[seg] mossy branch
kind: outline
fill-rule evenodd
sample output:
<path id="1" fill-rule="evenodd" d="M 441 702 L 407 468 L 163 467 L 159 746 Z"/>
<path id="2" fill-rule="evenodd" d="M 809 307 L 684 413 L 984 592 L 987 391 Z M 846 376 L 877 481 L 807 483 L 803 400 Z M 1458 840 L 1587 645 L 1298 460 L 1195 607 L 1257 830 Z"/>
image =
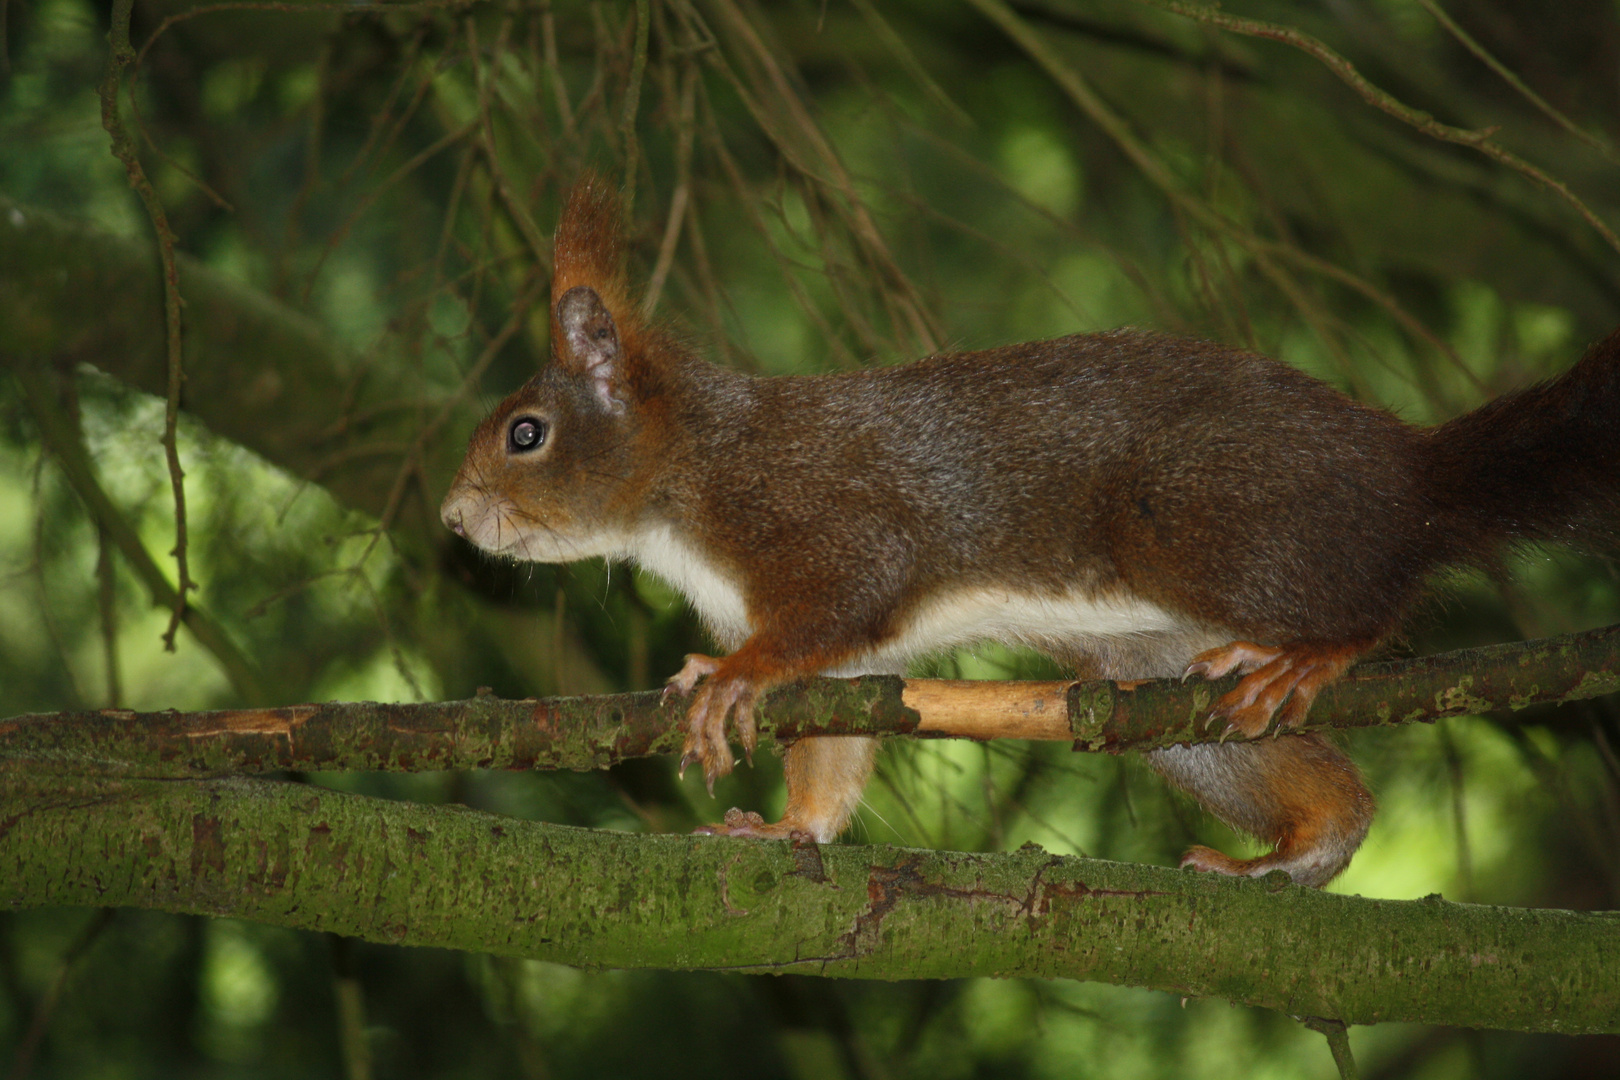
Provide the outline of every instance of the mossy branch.
<path id="1" fill-rule="evenodd" d="M 284 782 L 249 779 L 166 781 L 12 774 L 0 789 L 0 904 L 128 906 L 235 917 L 395 944 L 452 948 L 547 960 L 585 967 L 803 973 L 856 978 L 1064 977 L 1157 988 L 1189 997 L 1210 996 L 1348 1023 L 1402 1021 L 1571 1033 L 1620 1031 L 1620 914 L 1506 909 L 1445 902 L 1368 900 L 1295 887 L 1280 875 L 1253 881 L 1054 855 L 1031 845 L 1011 853 L 983 855 L 852 845 L 797 845 L 716 837 L 624 834 L 524 822 L 464 809 L 385 801 Z"/>
<path id="2" fill-rule="evenodd" d="M 485 696 L 466 701 L 418 704 L 334 703 L 188 713 L 109 710 L 26 715 L 0 721 L 0 772 L 179 778 L 261 773 L 285 769 L 419 771 L 489 768 L 597 769 L 631 758 L 677 752 L 684 702 L 644 693 L 514 700 Z M 1078 750 L 1117 752 L 1223 738 L 1204 718 L 1213 699 L 1236 683 L 1234 677 L 1215 682 L 957 682 L 876 676 L 854 679 L 816 679 L 778 689 L 760 709 L 761 732 L 780 740 L 818 734 L 916 735 L 921 737 L 1016 738 L 1071 741 Z M 1303 730 L 1376 726 L 1587 699 L 1620 690 L 1620 626 L 1551 639 L 1465 650 L 1428 658 L 1364 665 L 1321 694 Z"/>

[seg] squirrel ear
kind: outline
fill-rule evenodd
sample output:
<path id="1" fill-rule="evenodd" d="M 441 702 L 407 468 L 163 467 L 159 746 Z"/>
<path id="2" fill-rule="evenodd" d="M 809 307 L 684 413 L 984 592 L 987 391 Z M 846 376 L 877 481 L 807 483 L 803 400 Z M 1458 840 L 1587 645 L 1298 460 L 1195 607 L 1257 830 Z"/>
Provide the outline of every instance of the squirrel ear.
<path id="1" fill-rule="evenodd" d="M 596 395 L 609 410 L 617 412 L 624 410 L 624 402 L 614 393 L 615 385 L 622 373 L 623 354 L 617 328 L 611 314 L 598 293 L 590 287 L 581 285 L 568 289 L 556 303 L 554 312 L 563 354 L 558 359 L 569 372 L 588 379 Z"/>

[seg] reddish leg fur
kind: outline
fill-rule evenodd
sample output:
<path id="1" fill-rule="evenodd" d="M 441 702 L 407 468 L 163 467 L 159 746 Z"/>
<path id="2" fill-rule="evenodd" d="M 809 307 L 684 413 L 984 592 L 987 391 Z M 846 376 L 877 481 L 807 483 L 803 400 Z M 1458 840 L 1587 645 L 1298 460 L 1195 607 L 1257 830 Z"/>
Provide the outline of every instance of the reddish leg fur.
<path id="1" fill-rule="evenodd" d="M 726 813 L 723 824 L 698 828 L 698 833 L 823 842 L 833 841 L 848 823 L 858 805 L 876 755 L 880 740 L 851 736 L 823 736 L 799 740 L 785 749 L 783 767 L 789 797 L 781 820 L 769 824 L 757 813 L 732 809 Z"/>
<path id="2" fill-rule="evenodd" d="M 1220 698 L 1210 712 L 1211 719 L 1227 721 L 1227 730 L 1251 737 L 1264 733 L 1280 706 L 1279 728 L 1296 727 L 1303 721 L 1320 690 L 1340 676 L 1371 646 L 1365 642 L 1328 646 L 1300 644 L 1279 648 L 1238 641 L 1198 654 L 1188 666 L 1183 677 L 1198 674 L 1216 680 L 1235 670 L 1246 674 L 1235 689 Z"/>
<path id="3" fill-rule="evenodd" d="M 1285 870 L 1299 883 L 1319 887 L 1341 872 L 1365 836 L 1373 814 L 1373 802 L 1353 764 L 1329 742 L 1314 734 L 1255 742 L 1175 747 L 1149 753 L 1149 764 L 1220 819 L 1273 845 L 1272 853 L 1242 861 L 1200 845 L 1187 851 L 1180 865 L 1231 875 L 1259 876 L 1273 869 Z M 835 839 L 852 817 L 872 767 L 879 741 L 861 737 L 819 737 L 800 740 L 786 749 L 783 763 L 789 798 L 781 820 L 772 824 L 753 812 L 730 809 L 721 824 L 700 828 L 701 833 L 825 842 Z M 1278 648 L 1237 642 L 1196 655 L 1186 672 L 1216 678 L 1238 670 L 1247 676 L 1215 705 L 1212 715 L 1226 718 L 1231 729 L 1251 736 L 1263 732 L 1281 707 L 1280 726 L 1295 726 L 1303 719 L 1319 690 L 1345 671 L 1366 648 L 1362 645 L 1329 647 L 1298 645 Z M 738 738 L 750 755 L 757 739 L 752 708 L 765 690 L 805 672 L 766 659 L 761 649 L 745 647 L 721 659 L 693 653 L 668 685 L 665 694 L 693 695 L 681 767 L 700 761 L 712 794 L 713 781 L 731 770 L 735 762 L 727 740 L 726 721 L 734 716 Z M 819 671 L 824 657 L 803 665 Z"/>
<path id="4" fill-rule="evenodd" d="M 1373 817 L 1374 803 L 1352 762 L 1337 748 L 1317 734 L 1283 736 L 1263 741 L 1171 747 L 1146 755 L 1150 766 L 1191 795 L 1216 817 L 1274 846 L 1272 853 L 1254 859 L 1238 860 L 1203 846 L 1192 847 L 1183 857 L 1180 865 L 1236 876 L 1258 876 L 1277 868 L 1288 872 L 1298 884 L 1321 887 L 1343 870 L 1364 838 Z"/>
<path id="5" fill-rule="evenodd" d="M 836 838 L 853 815 L 874 762 L 878 740 L 860 737 L 820 737 L 799 740 L 784 751 L 784 772 L 789 798 L 781 821 L 768 824 L 758 813 L 730 809 L 721 824 L 698 829 L 703 833 L 774 838 L 794 838 L 828 842 Z M 711 796 L 715 780 L 731 771 L 735 763 L 727 738 L 726 723 L 729 713 L 740 741 L 750 758 L 758 737 L 752 709 L 765 690 L 804 673 L 766 660 L 761 650 L 746 645 L 723 659 L 693 653 L 666 686 L 665 695 L 694 695 L 689 711 L 681 768 L 700 761 Z M 808 662 L 810 673 L 822 668 L 822 657 Z"/>
<path id="6" fill-rule="evenodd" d="M 1310 734 L 1257 742 L 1170 748 L 1149 755 L 1149 764 L 1189 793 L 1218 818 L 1274 846 L 1271 854 L 1242 861 L 1200 845 L 1187 850 L 1180 865 L 1235 876 L 1258 876 L 1277 868 L 1287 871 L 1298 883 L 1320 887 L 1343 870 L 1367 833 L 1375 806 L 1353 763 L 1325 738 Z M 1299 726 L 1321 689 L 1342 675 L 1373 643 L 1363 642 L 1327 646 L 1298 643 L 1278 648 L 1237 641 L 1197 654 L 1184 673 L 1217 679 L 1237 670 L 1246 676 L 1211 709 L 1211 718 L 1227 721 L 1227 730 L 1253 738 L 1265 732 L 1275 716 L 1280 730 Z"/>

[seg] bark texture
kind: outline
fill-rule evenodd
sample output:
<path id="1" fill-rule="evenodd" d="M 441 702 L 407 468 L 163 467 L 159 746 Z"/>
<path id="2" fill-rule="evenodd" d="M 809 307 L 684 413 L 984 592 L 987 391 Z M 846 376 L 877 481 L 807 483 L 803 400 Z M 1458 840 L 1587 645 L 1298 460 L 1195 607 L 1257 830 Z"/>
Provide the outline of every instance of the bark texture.
<path id="1" fill-rule="evenodd" d="M 800 845 L 715 837 L 620 834 L 517 821 L 463 809 L 388 802 L 292 783 L 251 779 L 161 781 L 10 774 L 0 797 L 0 878 L 6 905 L 115 905 L 229 916 L 404 945 L 435 946 L 543 959 L 581 966 L 792 972 L 859 978 L 1066 977 L 1150 987 L 1356 1023 L 1399 1021 L 1570 1033 L 1620 1031 L 1620 914 L 1505 909 L 1427 900 L 1381 901 L 1322 893 L 1273 878 L 1247 880 L 1057 856 L 1030 845 L 1008 854 L 982 855 L 854 845 Z"/>
<path id="2" fill-rule="evenodd" d="M 626 759 L 677 752 L 686 702 L 645 692 L 511 701 L 487 696 L 464 701 L 418 704 L 330 703 L 192 713 L 104 711 L 23 715 L 0 721 L 0 773 L 21 772 L 180 778 L 261 773 L 287 769 L 414 771 L 490 768 L 600 769 Z M 809 680 L 774 691 L 760 710 L 760 732 L 783 740 L 819 733 L 1072 740 L 1076 750 L 1117 752 L 1224 738 L 1203 720 L 1213 699 L 1236 683 L 1236 676 L 1214 682 L 959 683 L 881 677 Z M 1378 726 L 1593 698 L 1620 690 L 1620 626 L 1571 635 L 1362 667 L 1322 693 L 1302 730 Z"/>

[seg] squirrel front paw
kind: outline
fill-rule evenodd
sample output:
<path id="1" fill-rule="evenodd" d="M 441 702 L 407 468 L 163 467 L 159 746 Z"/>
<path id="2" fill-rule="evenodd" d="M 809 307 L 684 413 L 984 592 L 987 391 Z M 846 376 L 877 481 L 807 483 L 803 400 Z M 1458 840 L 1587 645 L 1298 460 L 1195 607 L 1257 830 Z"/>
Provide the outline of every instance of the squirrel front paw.
<path id="1" fill-rule="evenodd" d="M 687 727 L 680 766 L 682 774 L 692 762 L 702 762 L 706 785 L 712 797 L 715 780 L 731 772 L 735 761 L 726 737 L 727 716 L 732 717 L 738 738 L 750 762 L 758 739 L 753 710 L 759 693 L 752 680 L 738 676 L 709 677 L 697 690 L 687 715 Z M 691 693 L 699 678 L 705 675 L 714 676 L 720 665 L 719 660 L 699 654 L 688 655 L 683 669 L 666 684 L 665 696 Z"/>
<path id="2" fill-rule="evenodd" d="M 1320 690 L 1343 674 L 1368 647 L 1364 643 L 1329 646 L 1299 644 L 1281 648 L 1238 641 L 1196 655 L 1182 678 L 1197 674 L 1213 680 L 1237 670 L 1245 676 L 1234 689 L 1217 700 L 1209 715 L 1211 721 L 1226 720 L 1226 731 L 1252 737 L 1264 732 L 1280 709 L 1279 728 L 1297 727 L 1304 719 Z"/>
<path id="3" fill-rule="evenodd" d="M 686 655 L 682 669 L 666 681 L 661 700 L 666 701 L 673 696 L 686 696 L 690 695 L 699 679 L 712 674 L 718 669 L 720 661 L 712 657 L 696 653 Z"/>

